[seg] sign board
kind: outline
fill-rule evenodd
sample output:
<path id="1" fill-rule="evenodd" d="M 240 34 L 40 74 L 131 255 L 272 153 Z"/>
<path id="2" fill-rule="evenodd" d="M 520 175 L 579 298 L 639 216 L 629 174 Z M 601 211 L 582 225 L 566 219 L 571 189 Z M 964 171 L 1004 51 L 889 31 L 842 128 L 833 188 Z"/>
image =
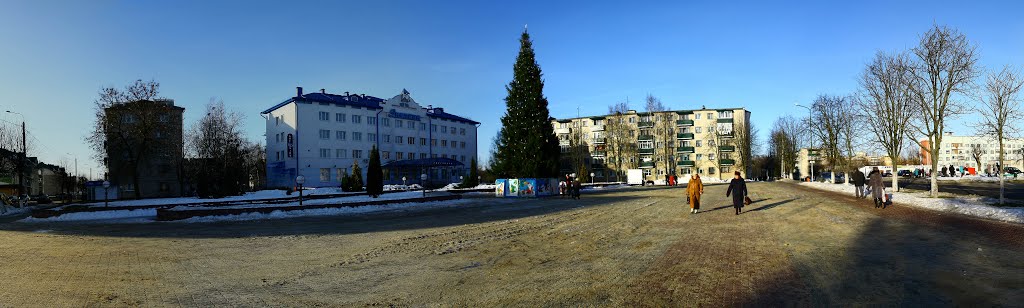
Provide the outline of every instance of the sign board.
<path id="1" fill-rule="evenodd" d="M 519 196 L 524 197 L 537 197 L 537 192 L 536 188 L 537 186 L 537 179 L 519 179 Z"/>
<path id="2" fill-rule="evenodd" d="M 501 198 L 506 197 L 507 191 L 507 179 L 497 179 L 495 183 L 495 189 L 496 197 L 497 197 Z"/>
<path id="3" fill-rule="evenodd" d="M 288 135 L 287 133 L 287 157 L 293 157 L 294 155 L 294 139 L 293 134 L 289 133 Z"/>
<path id="4" fill-rule="evenodd" d="M 411 114 L 398 112 L 394 109 L 392 109 L 387 113 L 388 117 L 402 119 L 417 121 L 420 121 L 420 116 L 418 115 Z"/>
<path id="5" fill-rule="evenodd" d="M 508 179 L 508 189 L 506 195 L 508 197 L 518 197 L 519 195 L 520 186 L 519 179 Z"/>

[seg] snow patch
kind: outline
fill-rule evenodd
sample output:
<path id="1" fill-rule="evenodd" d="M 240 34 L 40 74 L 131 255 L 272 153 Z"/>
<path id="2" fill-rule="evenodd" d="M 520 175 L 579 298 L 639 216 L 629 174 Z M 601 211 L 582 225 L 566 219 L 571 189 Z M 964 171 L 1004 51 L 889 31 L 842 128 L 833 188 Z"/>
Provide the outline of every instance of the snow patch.
<path id="1" fill-rule="evenodd" d="M 886 193 L 892 194 L 893 201 L 900 204 L 977 217 L 1015 223 L 1024 223 L 1024 207 L 996 207 L 987 204 L 998 202 L 994 199 L 980 196 L 957 196 L 949 198 L 932 198 L 927 196 L 927 192 L 908 193 L 904 192 L 891 192 L 890 187 L 886 187 Z M 843 193 L 850 195 L 855 195 L 855 187 L 851 184 L 834 184 L 814 182 L 802 182 L 799 184 L 812 188 Z"/>

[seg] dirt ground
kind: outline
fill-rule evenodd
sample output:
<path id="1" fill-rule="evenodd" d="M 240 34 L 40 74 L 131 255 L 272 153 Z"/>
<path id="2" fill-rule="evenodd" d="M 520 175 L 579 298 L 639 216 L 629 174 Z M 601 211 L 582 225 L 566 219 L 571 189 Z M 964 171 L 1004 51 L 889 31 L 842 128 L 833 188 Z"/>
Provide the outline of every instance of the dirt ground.
<path id="1" fill-rule="evenodd" d="M 877 211 L 866 201 L 782 183 L 754 183 L 750 185 L 753 204 L 737 217 L 726 199 L 724 185 L 707 185 L 702 213 L 690 215 L 680 188 L 640 188 L 584 194 L 582 200 L 479 198 L 453 208 L 362 215 L 221 223 L 166 223 L 103 225 L 74 223 L 2 223 L 0 231 L 0 306 L 26 307 L 39 306 L 425 306 L 908 306 L 1017 306 L 1024 300 L 1024 227 L 897 206 Z"/>

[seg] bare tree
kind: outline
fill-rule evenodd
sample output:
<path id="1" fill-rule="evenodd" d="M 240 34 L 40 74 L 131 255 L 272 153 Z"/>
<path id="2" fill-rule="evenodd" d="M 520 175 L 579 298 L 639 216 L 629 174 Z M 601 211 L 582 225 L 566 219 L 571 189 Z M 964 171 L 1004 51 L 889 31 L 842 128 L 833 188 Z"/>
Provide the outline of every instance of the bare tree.
<path id="1" fill-rule="evenodd" d="M 995 136 L 999 145 L 998 152 L 998 164 L 1000 169 L 1005 166 L 1005 155 L 1004 138 L 1019 133 L 1020 127 L 1017 126 L 1024 117 L 1021 112 L 1020 102 L 1018 95 L 1024 83 L 1024 78 L 1021 78 L 1020 73 L 1006 65 L 1000 72 L 988 74 L 984 86 L 984 95 L 981 100 L 982 104 L 978 111 L 984 116 L 980 126 L 984 133 Z M 996 170 L 1000 180 L 1000 205 L 1005 202 L 1004 192 L 1005 188 L 1003 170 Z M 1022 159 L 1024 159 L 1024 149 L 1022 149 Z M 980 167 L 980 157 L 976 157 Z"/>
<path id="2" fill-rule="evenodd" d="M 200 197 L 220 197 L 239 194 L 248 183 L 249 177 L 245 168 L 245 140 L 241 128 L 242 115 L 226 110 L 222 101 L 211 100 L 206 107 L 206 115 L 197 122 L 189 129 L 186 147 L 189 158 L 194 160 L 193 169 L 189 173 L 192 177 L 193 183 L 197 183 L 197 192 Z"/>
<path id="3" fill-rule="evenodd" d="M 831 183 L 835 183 L 835 170 L 846 166 L 846 158 L 841 147 L 849 141 L 843 139 L 848 137 L 844 132 L 843 125 L 850 125 L 847 120 L 849 116 L 850 107 L 848 98 L 839 96 L 819 95 L 812 105 L 812 118 L 811 122 L 815 126 L 810 131 L 821 145 L 824 156 L 828 163 L 830 170 L 833 174 L 830 178 Z"/>
<path id="4" fill-rule="evenodd" d="M 123 89 L 111 87 L 102 88 L 99 92 L 99 97 L 95 102 L 95 120 L 92 132 L 86 139 L 96 154 L 96 158 L 109 168 L 113 164 L 124 168 L 132 175 L 135 198 L 141 198 L 141 189 L 139 189 L 140 163 L 151 157 L 167 151 L 180 151 L 180 149 L 172 149 L 173 142 L 166 142 L 161 134 L 175 134 L 170 130 L 175 126 L 164 115 L 169 114 L 173 106 L 155 102 L 159 97 L 159 82 L 137 80 Z"/>
<path id="5" fill-rule="evenodd" d="M 946 120 L 961 114 L 965 111 L 964 103 L 953 96 L 968 94 L 972 81 L 977 75 L 976 47 L 967 40 L 966 36 L 955 29 L 936 25 L 921 36 L 919 44 L 911 50 L 915 60 L 909 63 L 910 79 L 908 83 L 916 115 L 910 123 L 917 132 L 927 137 L 927 143 L 919 142 L 921 146 L 927 148 L 931 158 L 932 170 L 937 170 L 940 151 Z M 938 192 L 937 173 L 932 171 L 930 195 L 937 196 Z"/>
<path id="6" fill-rule="evenodd" d="M 568 135 L 569 155 L 561 155 L 570 162 L 568 162 L 573 172 L 576 173 L 576 178 L 580 181 L 586 182 L 589 181 L 590 166 L 589 162 L 590 154 L 589 146 L 585 139 L 585 136 L 582 129 L 583 127 L 582 123 L 583 119 L 576 119 L 571 122 L 573 127 Z"/>
<path id="7" fill-rule="evenodd" d="M 614 104 L 608 107 L 608 115 L 605 121 L 605 133 L 607 153 L 606 163 L 609 169 L 614 173 L 617 180 L 624 174 L 625 170 L 636 167 L 629 159 L 636 157 L 636 147 L 635 140 L 631 133 L 633 130 L 632 126 L 628 123 L 626 114 L 629 112 L 629 107 L 628 102 L 623 101 Z"/>
<path id="8" fill-rule="evenodd" d="M 804 130 L 799 120 L 791 116 L 777 118 L 769 135 L 769 151 L 778 157 L 780 164 L 780 176 L 784 176 L 792 171 L 797 162 L 797 158 L 799 150 L 803 145 L 804 138 L 800 137 Z"/>
<path id="9" fill-rule="evenodd" d="M 861 118 L 866 120 L 868 128 L 872 133 L 873 141 L 882 146 L 886 153 L 893 162 L 893 169 L 898 171 L 899 156 L 910 138 L 908 121 L 915 115 L 913 102 L 909 86 L 912 77 L 909 68 L 909 56 L 905 54 L 890 54 L 882 52 L 878 52 L 872 62 L 867 65 L 859 81 L 862 91 L 858 99 L 858 110 Z M 898 182 L 894 176 L 892 183 L 893 192 L 898 190 Z"/>
<path id="10" fill-rule="evenodd" d="M 672 165 L 673 159 L 675 152 L 675 138 L 674 131 L 675 125 L 674 118 L 660 99 L 648 94 L 646 98 L 646 110 L 651 116 L 655 124 L 654 128 L 655 146 L 655 161 L 662 161 L 664 164 L 664 171 L 666 175 L 673 173 L 674 169 Z"/>

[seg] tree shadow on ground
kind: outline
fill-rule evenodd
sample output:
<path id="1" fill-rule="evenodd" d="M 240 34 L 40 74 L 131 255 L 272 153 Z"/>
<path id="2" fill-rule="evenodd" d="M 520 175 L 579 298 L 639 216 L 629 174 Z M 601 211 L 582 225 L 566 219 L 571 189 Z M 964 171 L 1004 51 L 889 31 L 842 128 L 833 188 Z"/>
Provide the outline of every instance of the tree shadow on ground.
<path id="1" fill-rule="evenodd" d="M 805 289 L 803 296 L 790 297 L 794 292 L 790 288 L 770 282 L 757 284 L 755 296 L 741 301 L 739 306 L 909 306 L 919 307 L 952 306 L 1014 306 L 1024 301 L 1024 292 L 1018 287 L 1024 284 L 1024 253 L 1024 238 L 1019 235 L 1024 229 L 1020 226 L 928 211 L 901 205 L 885 210 L 876 210 L 868 203 L 859 202 L 851 196 L 818 192 L 844 204 L 838 206 L 856 206 L 877 216 L 864 223 L 851 243 L 839 242 L 840 238 L 828 236 L 828 230 L 851 222 L 840 220 L 822 220 L 822 233 L 805 238 L 813 248 L 792 261 Z"/>
<path id="2" fill-rule="evenodd" d="M 119 223 L 87 222 L 20 222 L 0 224 L 0 230 L 27 232 L 43 230 L 51 234 L 152 238 L 227 238 L 261 236 L 308 235 L 339 235 L 443 227 L 531 217 L 550 214 L 582 208 L 607 206 L 622 202 L 628 202 L 650 198 L 644 195 L 644 189 L 630 191 L 592 191 L 582 195 L 580 200 L 557 197 L 512 199 L 482 198 L 466 198 L 470 204 L 446 207 L 358 214 L 235 221 L 201 222 L 192 223 L 182 222 Z"/>
<path id="3" fill-rule="evenodd" d="M 746 211 L 748 212 L 752 212 L 768 210 L 784 204 L 789 203 L 797 199 L 786 199 L 788 200 L 784 200 L 773 203 L 768 204 Z M 760 200 L 753 202 L 752 201 L 752 205 L 757 203 L 766 200 L 764 199 L 760 199 Z"/>

